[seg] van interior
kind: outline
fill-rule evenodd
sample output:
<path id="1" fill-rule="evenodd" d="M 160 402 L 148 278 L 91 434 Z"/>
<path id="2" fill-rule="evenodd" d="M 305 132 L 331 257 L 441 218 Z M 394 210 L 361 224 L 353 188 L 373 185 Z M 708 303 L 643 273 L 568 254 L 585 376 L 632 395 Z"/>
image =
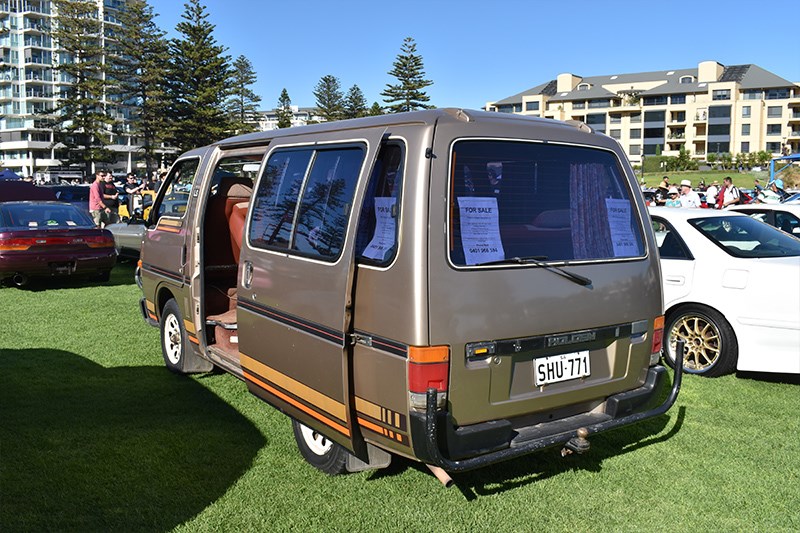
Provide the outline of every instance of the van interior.
<path id="1" fill-rule="evenodd" d="M 224 361 L 238 366 L 238 344 L 236 312 L 237 295 L 236 290 L 239 259 L 246 216 L 262 154 L 223 158 L 219 161 L 212 176 L 212 182 L 208 195 L 202 226 L 201 244 L 203 272 L 202 297 L 206 339 L 209 351 Z"/>

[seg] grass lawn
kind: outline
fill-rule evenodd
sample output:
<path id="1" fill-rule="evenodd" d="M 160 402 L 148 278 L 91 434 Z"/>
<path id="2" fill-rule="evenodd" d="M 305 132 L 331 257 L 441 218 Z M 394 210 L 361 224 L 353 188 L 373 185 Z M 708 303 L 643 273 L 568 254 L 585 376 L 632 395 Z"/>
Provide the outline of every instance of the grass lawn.
<path id="1" fill-rule="evenodd" d="M 725 171 L 717 170 L 712 171 L 693 171 L 646 173 L 644 177 L 646 186 L 654 188 L 659 186 L 664 175 L 668 176 L 671 184 L 678 185 L 682 179 L 689 179 L 696 189 L 701 179 L 704 180 L 706 185 L 710 185 L 716 179 L 721 185 L 725 177 L 731 177 L 734 185 L 739 188 L 748 189 L 753 188 L 755 178 L 760 179 L 762 186 L 765 186 L 769 180 L 769 173 L 765 171 L 759 172 L 746 172 L 740 173 L 736 170 L 729 170 Z M 636 174 L 637 180 L 641 180 L 641 174 L 637 170 Z"/>
<path id="2" fill-rule="evenodd" d="M 800 525 L 800 392 L 796 383 L 770 382 L 759 376 L 706 379 L 687 375 L 677 404 L 667 415 L 640 425 L 593 437 L 590 454 L 562 459 L 556 449 L 454 477 L 457 486 L 445 490 L 423 466 L 397 457 L 387 470 L 329 478 L 306 464 L 295 448 L 289 419 L 247 393 L 241 381 L 220 373 L 185 378 L 171 374 L 163 367 L 157 330 L 142 323 L 137 307 L 139 291 L 132 280 L 133 266 L 125 262 L 113 270 L 111 283 L 98 285 L 79 281 L 49 281 L 24 289 L 0 287 L 0 497 L 0 531 L 384 531 L 799 531 Z"/>

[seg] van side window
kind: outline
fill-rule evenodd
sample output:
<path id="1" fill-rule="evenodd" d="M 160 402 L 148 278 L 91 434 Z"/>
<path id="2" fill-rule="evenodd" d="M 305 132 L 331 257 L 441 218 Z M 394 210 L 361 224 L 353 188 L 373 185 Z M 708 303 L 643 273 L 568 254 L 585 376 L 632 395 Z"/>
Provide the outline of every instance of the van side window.
<path id="1" fill-rule="evenodd" d="M 300 202 L 292 246 L 293 250 L 306 254 L 327 259 L 334 259 L 338 257 L 343 245 L 355 188 L 357 182 L 364 156 L 364 150 L 355 146 L 354 148 L 317 151 L 309 176 L 306 182 Z"/>
<path id="2" fill-rule="evenodd" d="M 450 175 L 449 210 L 450 260 L 456 266 L 475 266 L 486 264 L 518 263 L 525 258 L 554 262 L 645 257 L 643 230 L 631 189 L 619 162 L 611 151 L 587 147 L 518 141 L 465 140 L 454 143 Z"/>
<path id="3" fill-rule="evenodd" d="M 290 240 L 299 191 L 313 154 L 313 149 L 297 150 L 276 153 L 271 156 L 266 166 L 254 198 L 253 216 L 249 234 L 251 245 L 255 247 L 275 249 L 288 249 Z"/>
<path id="4" fill-rule="evenodd" d="M 276 152 L 269 158 L 256 193 L 251 224 L 248 235 L 252 246 L 261 248 L 292 250 L 301 255 L 335 261 L 342 249 L 355 188 L 366 151 L 360 145 L 328 149 L 305 149 Z"/>
<path id="5" fill-rule="evenodd" d="M 402 188 L 403 160 L 403 149 L 399 143 L 389 143 L 383 145 L 379 151 L 373 171 L 368 184 L 360 215 L 356 243 L 356 258 L 363 263 L 383 266 L 390 263 L 397 252 L 398 219 L 400 211 L 400 196 Z"/>
<path id="6" fill-rule="evenodd" d="M 189 196 L 199 163 L 199 158 L 194 158 L 177 162 L 161 187 L 157 204 L 152 208 L 157 214 L 155 221 L 162 216 L 182 217 L 186 211 Z"/>

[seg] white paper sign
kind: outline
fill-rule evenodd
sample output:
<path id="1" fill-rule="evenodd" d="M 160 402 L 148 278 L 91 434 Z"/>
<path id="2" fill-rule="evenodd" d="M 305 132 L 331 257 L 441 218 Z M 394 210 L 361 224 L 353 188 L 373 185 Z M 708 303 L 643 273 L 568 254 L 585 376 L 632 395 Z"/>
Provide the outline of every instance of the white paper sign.
<path id="1" fill-rule="evenodd" d="M 631 206 L 628 200 L 608 198 L 606 202 L 610 233 L 615 257 L 630 257 L 638 255 L 638 249 L 636 240 L 631 227 Z"/>
<path id="2" fill-rule="evenodd" d="M 372 239 L 362 254 L 365 257 L 380 261 L 384 260 L 388 251 L 390 251 L 395 244 L 396 228 L 396 218 L 391 215 L 397 199 L 393 197 L 374 197 L 376 224 Z"/>
<path id="3" fill-rule="evenodd" d="M 492 197 L 458 197 L 460 220 L 461 238 L 466 264 L 471 265 L 506 259 L 499 230 L 499 213 L 497 199 Z"/>

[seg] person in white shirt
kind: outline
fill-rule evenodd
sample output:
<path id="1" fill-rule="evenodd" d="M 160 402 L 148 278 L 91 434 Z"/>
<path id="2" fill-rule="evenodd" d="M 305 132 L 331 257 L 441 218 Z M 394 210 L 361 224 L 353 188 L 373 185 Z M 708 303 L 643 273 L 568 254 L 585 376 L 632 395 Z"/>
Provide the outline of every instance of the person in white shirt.
<path id="1" fill-rule="evenodd" d="M 722 208 L 724 209 L 730 205 L 738 204 L 740 200 L 740 194 L 738 189 L 732 183 L 732 179 L 729 177 L 725 177 L 723 181 L 724 185 L 723 190 L 719 193 L 724 195 Z"/>
<path id="2" fill-rule="evenodd" d="M 692 188 L 692 183 L 688 180 L 681 180 L 681 195 L 680 197 L 681 207 L 690 207 L 697 208 L 701 207 L 701 201 L 699 196 Z"/>
<path id="3" fill-rule="evenodd" d="M 719 182 L 715 179 L 712 184 L 706 189 L 706 204 L 711 208 L 715 207 L 717 194 L 719 193 Z"/>

